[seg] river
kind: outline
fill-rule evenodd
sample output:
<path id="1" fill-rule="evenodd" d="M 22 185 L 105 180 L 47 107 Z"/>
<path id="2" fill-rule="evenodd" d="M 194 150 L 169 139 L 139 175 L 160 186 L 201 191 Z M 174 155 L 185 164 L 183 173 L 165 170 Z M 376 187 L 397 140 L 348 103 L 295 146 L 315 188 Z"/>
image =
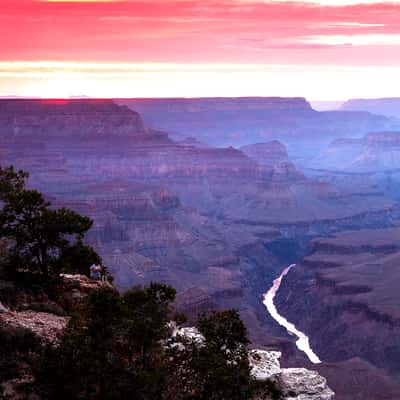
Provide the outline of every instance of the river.
<path id="1" fill-rule="evenodd" d="M 296 264 L 292 264 L 285 268 L 279 277 L 274 280 L 272 286 L 264 296 L 263 302 L 272 318 L 280 325 L 284 327 L 288 332 L 288 333 L 297 337 L 296 344 L 297 348 L 305 353 L 311 362 L 315 364 L 321 363 L 321 361 L 312 349 L 310 345 L 309 339 L 307 335 L 297 329 L 294 324 L 290 322 L 284 317 L 279 314 L 276 307 L 274 303 L 274 299 L 280 287 L 281 283 L 283 279 Z"/>

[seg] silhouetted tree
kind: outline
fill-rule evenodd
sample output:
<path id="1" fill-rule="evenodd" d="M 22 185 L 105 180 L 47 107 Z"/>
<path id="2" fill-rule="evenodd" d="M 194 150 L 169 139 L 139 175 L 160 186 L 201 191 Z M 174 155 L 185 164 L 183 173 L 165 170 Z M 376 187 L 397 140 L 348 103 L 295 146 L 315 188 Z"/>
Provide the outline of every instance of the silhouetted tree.
<path id="1" fill-rule="evenodd" d="M 161 399 L 165 378 L 165 354 L 162 339 L 167 337 L 169 333 L 168 323 L 171 312 L 169 306 L 175 296 L 175 290 L 165 285 L 152 284 L 145 288 L 136 288 L 121 296 L 115 290 L 105 288 L 94 293 L 89 297 L 87 302 L 70 321 L 58 347 L 49 347 L 44 355 L 41 366 L 36 372 L 36 380 L 41 396 L 45 399 L 86 399 L 90 400 L 115 399 Z"/>
<path id="2" fill-rule="evenodd" d="M 238 312 L 234 310 L 229 310 L 200 315 L 196 325 L 205 339 L 201 344 L 183 338 L 181 346 L 174 346 L 168 350 L 168 372 L 169 384 L 163 394 L 163 399 L 168 400 L 241 400 L 250 399 L 252 395 L 253 383 L 251 378 L 247 352 L 248 340 L 245 327 L 239 316 Z"/>
<path id="3" fill-rule="evenodd" d="M 12 166 L 0 169 L 0 239 L 7 239 L 10 264 L 14 270 L 28 268 L 32 271 L 38 273 L 47 280 L 50 274 L 58 275 L 61 268 L 68 269 L 74 262 L 74 258 L 78 266 L 81 255 L 85 264 L 90 261 L 99 259 L 94 250 L 83 244 L 82 240 L 85 234 L 92 226 L 92 221 L 88 218 L 66 208 L 52 209 L 50 203 L 45 200 L 43 195 L 36 190 L 27 189 L 25 184 L 29 174 L 23 171 L 17 171 Z"/>

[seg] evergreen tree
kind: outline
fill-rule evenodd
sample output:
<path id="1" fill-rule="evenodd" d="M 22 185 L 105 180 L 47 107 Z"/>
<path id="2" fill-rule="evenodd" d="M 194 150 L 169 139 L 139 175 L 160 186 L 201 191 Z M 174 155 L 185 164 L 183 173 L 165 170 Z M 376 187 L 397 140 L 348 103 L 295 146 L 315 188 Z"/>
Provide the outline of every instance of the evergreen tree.
<path id="1" fill-rule="evenodd" d="M 17 171 L 11 166 L 6 168 L 0 168 L 0 240 L 7 241 L 7 247 L 10 271 L 14 273 L 20 270 L 28 269 L 32 272 L 38 274 L 47 281 L 51 276 L 57 276 L 62 269 L 68 270 L 73 265 L 84 265 L 84 271 L 87 272 L 89 262 L 98 261 L 99 257 L 92 248 L 84 244 L 82 240 L 85 234 L 92 227 L 92 221 L 88 218 L 66 208 L 53 209 L 49 203 L 39 191 L 26 189 L 27 172 Z"/>

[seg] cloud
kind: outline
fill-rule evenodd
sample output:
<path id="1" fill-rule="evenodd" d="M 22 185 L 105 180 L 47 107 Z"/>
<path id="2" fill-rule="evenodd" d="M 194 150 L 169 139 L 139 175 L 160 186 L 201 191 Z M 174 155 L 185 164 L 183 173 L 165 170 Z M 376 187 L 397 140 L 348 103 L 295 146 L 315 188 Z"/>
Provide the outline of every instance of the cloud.
<path id="1" fill-rule="evenodd" d="M 400 4 L 400 0 L 261 0 L 258 2 L 265 3 L 269 3 L 273 2 L 280 3 L 299 3 L 306 4 L 308 3 L 320 6 L 331 6 L 335 7 L 346 6 L 360 5 L 373 4 L 389 4 L 387 3 L 396 4 L 396 3 Z M 256 3 L 258 0 L 237 0 L 238 2 L 246 4 L 251 3 Z"/>
<path id="2" fill-rule="evenodd" d="M 235 96 L 306 96 L 312 99 L 335 99 L 342 100 L 348 97 L 378 97 L 397 94 L 399 90 L 400 74 L 399 68 L 389 67 L 361 67 L 334 65 L 318 66 L 282 64 L 192 64 L 152 63 L 148 64 L 104 63 L 38 62 L 0 62 L 0 96 L 8 95 L 12 93 L 27 96 L 56 97 L 67 97 L 77 92 L 93 97 L 162 97 Z"/>
<path id="3" fill-rule="evenodd" d="M 128 1 L 126 0 L 34 0 L 38 2 L 49 3 L 110 3 L 121 2 Z"/>
<path id="4" fill-rule="evenodd" d="M 302 38 L 300 42 L 307 44 L 316 44 L 334 46 L 342 45 L 363 46 L 400 46 L 400 34 L 365 34 L 363 35 L 315 35 Z"/>
<path id="5" fill-rule="evenodd" d="M 13 38 L 3 43 L 0 60 L 57 60 L 135 62 L 192 63 L 240 63 L 244 60 L 249 63 L 267 63 L 300 65 L 327 64 L 341 60 L 342 64 L 357 65 L 400 65 L 400 54 L 398 47 L 400 0 L 393 3 L 378 3 L 348 4 L 356 1 L 329 1 L 330 6 L 323 6 L 327 1 L 316 2 L 296 1 L 224 0 L 149 0 L 90 2 L 75 1 L 75 3 L 26 0 L 1 0 L 2 6 L 0 36 Z"/>

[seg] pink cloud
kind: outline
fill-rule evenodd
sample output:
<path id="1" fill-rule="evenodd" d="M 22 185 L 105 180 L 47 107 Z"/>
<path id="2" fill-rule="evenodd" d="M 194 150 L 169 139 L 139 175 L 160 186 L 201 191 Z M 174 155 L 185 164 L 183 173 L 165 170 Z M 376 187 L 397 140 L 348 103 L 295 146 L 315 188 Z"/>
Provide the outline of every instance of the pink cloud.
<path id="1" fill-rule="evenodd" d="M 137 63 L 152 62 L 194 64 L 230 63 L 251 64 L 281 64 L 297 66 L 334 65 L 400 67 L 399 39 L 400 35 L 400 2 L 333 6 L 301 1 L 276 2 L 257 0 L 194 0 L 90 1 L 70 2 L 27 0 L 1 0 L 0 31 L 1 38 L 9 38 L 1 43 L 0 61 L 36 61 L 40 60 L 94 62 Z"/>

